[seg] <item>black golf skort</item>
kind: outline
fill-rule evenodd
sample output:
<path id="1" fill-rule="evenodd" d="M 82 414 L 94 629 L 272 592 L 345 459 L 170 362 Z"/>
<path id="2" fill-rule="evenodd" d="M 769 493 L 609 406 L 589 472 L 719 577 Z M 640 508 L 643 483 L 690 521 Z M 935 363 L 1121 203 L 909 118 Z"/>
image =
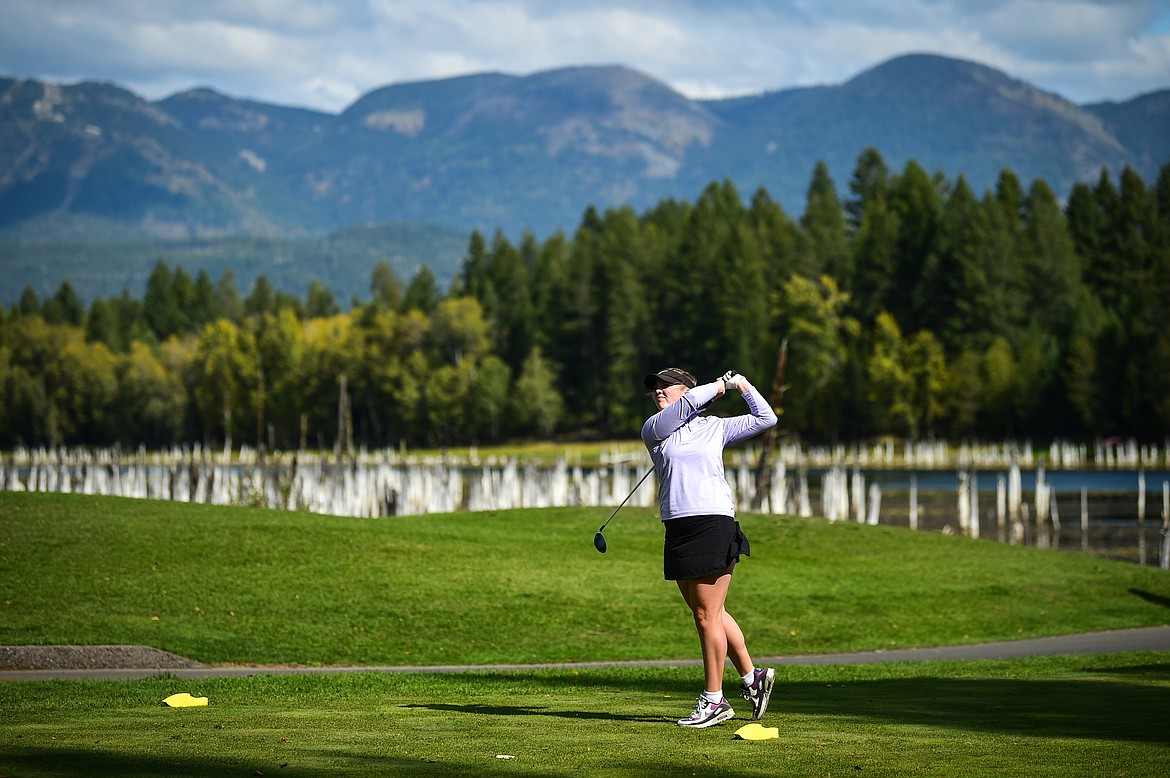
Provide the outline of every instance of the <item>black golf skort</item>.
<path id="1" fill-rule="evenodd" d="M 664 550 L 664 576 L 666 580 L 682 580 L 700 578 L 721 572 L 739 561 L 741 555 L 750 555 L 750 545 L 738 522 L 731 517 L 718 515 L 702 515 L 671 519 L 664 522 L 665 531 Z"/>

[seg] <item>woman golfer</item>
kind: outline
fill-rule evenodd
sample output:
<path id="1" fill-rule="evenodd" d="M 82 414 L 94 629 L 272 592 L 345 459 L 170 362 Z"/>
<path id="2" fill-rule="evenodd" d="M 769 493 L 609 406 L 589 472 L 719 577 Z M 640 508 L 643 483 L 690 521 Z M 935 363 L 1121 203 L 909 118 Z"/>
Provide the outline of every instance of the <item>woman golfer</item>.
<path id="1" fill-rule="evenodd" d="M 723 451 L 726 446 L 749 438 L 776 424 L 778 418 L 760 393 L 742 376 L 730 371 L 712 383 L 697 385 L 694 375 L 677 368 L 668 368 L 644 377 L 645 388 L 652 390 L 658 412 L 646 420 L 641 435 L 653 461 L 660 485 L 658 502 L 665 529 L 664 578 L 675 581 L 692 613 L 700 640 L 705 674 L 705 688 L 690 716 L 676 722 L 683 727 L 704 728 L 719 724 L 736 715 L 723 694 L 724 665 L 728 655 L 742 677 L 741 692 L 752 708 L 752 719 L 760 719 L 765 713 L 775 679 L 775 670 L 755 668 L 736 620 L 724 608 L 733 569 L 740 556 L 750 554 L 749 543 L 736 520 L 731 491 L 724 474 Z M 703 414 L 706 407 L 730 388 L 739 389 L 751 413 L 725 419 Z"/>

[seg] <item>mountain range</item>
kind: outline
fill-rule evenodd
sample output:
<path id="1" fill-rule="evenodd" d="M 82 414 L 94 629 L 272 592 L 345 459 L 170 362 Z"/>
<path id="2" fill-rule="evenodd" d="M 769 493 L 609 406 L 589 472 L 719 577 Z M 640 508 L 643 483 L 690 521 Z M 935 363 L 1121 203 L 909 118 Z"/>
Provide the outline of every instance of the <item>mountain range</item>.
<path id="1" fill-rule="evenodd" d="M 521 76 L 492 73 L 386 86 L 367 93 L 339 114 L 259 103 L 198 88 L 152 102 L 114 84 L 87 82 L 67 85 L 0 77 L 0 261 L 8 266 L 32 246 L 65 245 L 142 241 L 185 242 L 241 238 L 319 241 L 333 231 L 385 222 L 424 223 L 448 236 L 500 230 L 514 239 L 527 229 L 541 238 L 560 228 L 571 233 L 587 207 L 632 206 L 640 210 L 667 198 L 694 200 L 709 182 L 730 178 L 746 198 L 762 186 L 792 215 L 799 215 L 814 166 L 823 160 L 844 197 L 857 158 L 866 147 L 876 147 L 894 171 L 912 159 L 951 178 L 963 175 L 978 191 L 992 186 L 1002 169 L 1011 168 L 1025 184 L 1041 177 L 1062 197 L 1076 181 L 1095 181 L 1104 167 L 1115 174 L 1128 164 L 1150 182 L 1170 157 L 1170 89 L 1112 102 L 1079 105 L 979 63 L 932 55 L 906 55 L 887 61 L 839 85 L 788 89 L 725 100 L 690 100 L 655 79 L 625 67 L 574 67 Z M 402 260 L 403 268 L 427 262 L 426 250 Z"/>

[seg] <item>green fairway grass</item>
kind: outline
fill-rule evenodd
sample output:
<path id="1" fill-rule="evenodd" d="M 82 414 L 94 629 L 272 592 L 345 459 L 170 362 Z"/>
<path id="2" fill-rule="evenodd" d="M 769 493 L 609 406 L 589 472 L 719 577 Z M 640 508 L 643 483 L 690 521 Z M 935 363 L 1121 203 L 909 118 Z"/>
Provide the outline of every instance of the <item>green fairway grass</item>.
<path id="1" fill-rule="evenodd" d="M 693 623 L 673 583 L 661 580 L 661 523 L 648 509 L 624 509 L 606 531 L 610 551 L 601 556 L 591 538 L 610 511 L 603 507 L 464 513 L 375 520 L 254 509 L 67 495 L 0 493 L 0 645 L 61 644 L 140 644 L 168 650 L 205 663 L 384 664 L 472 664 L 698 658 Z M 1070 553 L 1015 547 L 926 532 L 782 516 L 742 515 L 754 554 L 738 567 L 728 602 L 757 656 L 946 645 L 1161 624 L 1170 620 L 1170 575 L 1161 570 Z"/>
<path id="2" fill-rule="evenodd" d="M 1170 653 L 984 661 L 783 667 L 764 726 L 779 728 L 779 739 L 748 743 L 731 737 L 749 719 L 729 671 L 726 688 L 739 716 L 724 726 L 693 732 L 673 725 L 693 707 L 702 675 L 696 666 L 499 672 L 276 675 L 189 680 L 166 675 L 136 681 L 29 681 L 0 683 L 0 776 L 623 775 L 973 776 L 1165 776 L 1170 768 Z M 697 660 L 699 653 L 691 618 L 674 586 L 661 577 L 661 524 L 649 509 L 624 509 L 607 530 L 608 554 L 594 551 L 591 537 L 613 509 L 583 508 L 450 514 L 378 520 L 73 495 L 0 493 L 0 645 L 147 644 L 207 663 L 335 665 L 439 665 L 654 659 Z M 903 529 L 750 514 L 740 516 L 755 554 L 737 569 L 729 602 L 756 656 L 947 645 L 1163 624 L 1170 620 L 1170 573 L 1133 564 Z M 179 691 L 209 697 L 208 707 L 170 710 L 161 700 Z"/>

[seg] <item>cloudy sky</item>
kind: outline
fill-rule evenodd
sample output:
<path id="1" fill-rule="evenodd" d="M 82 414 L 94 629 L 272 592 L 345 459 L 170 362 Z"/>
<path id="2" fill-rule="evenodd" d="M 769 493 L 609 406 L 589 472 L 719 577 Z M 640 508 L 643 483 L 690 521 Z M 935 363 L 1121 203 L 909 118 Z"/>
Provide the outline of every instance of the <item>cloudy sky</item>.
<path id="1" fill-rule="evenodd" d="M 910 52 L 932 52 L 978 61 L 1077 102 L 1127 99 L 1155 89 L 1170 88 L 1170 0 L 642 0 L 240 0 L 4 0 L 0 32 L 0 75 L 66 83 L 87 80 L 110 81 L 153 100 L 196 86 L 208 86 L 230 96 L 337 112 L 368 90 L 384 85 L 490 71 L 521 75 L 570 65 L 621 64 L 640 70 L 691 97 L 716 97 L 843 81 L 891 57 Z"/>

